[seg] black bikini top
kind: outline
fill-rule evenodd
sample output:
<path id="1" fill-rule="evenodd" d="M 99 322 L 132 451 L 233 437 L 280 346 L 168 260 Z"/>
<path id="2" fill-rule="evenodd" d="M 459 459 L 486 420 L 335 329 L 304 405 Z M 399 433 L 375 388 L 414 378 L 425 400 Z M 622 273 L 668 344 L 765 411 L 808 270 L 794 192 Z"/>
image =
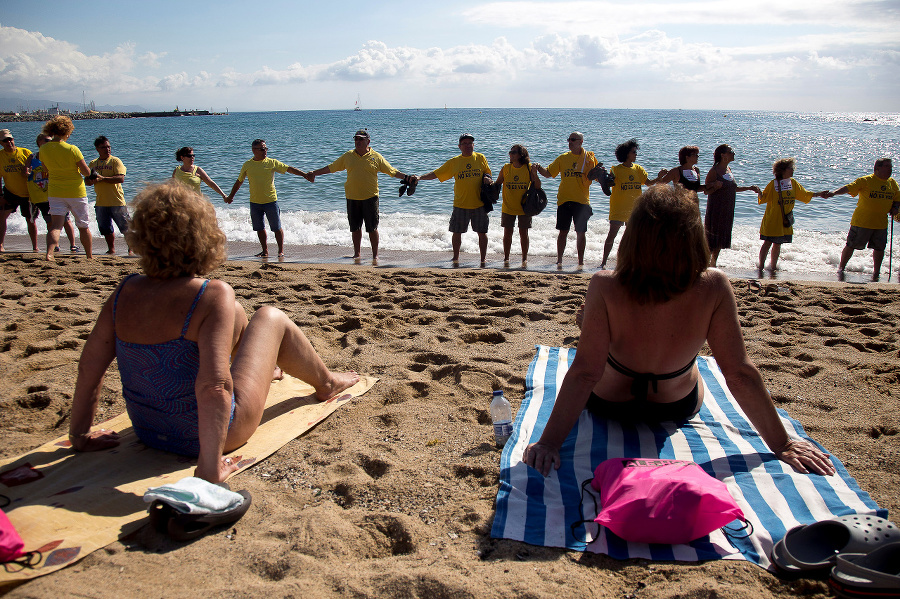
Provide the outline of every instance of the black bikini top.
<path id="1" fill-rule="evenodd" d="M 654 393 L 657 392 L 657 382 L 661 380 L 667 380 L 675 378 L 687 372 L 692 368 L 696 361 L 696 356 L 686 365 L 678 370 L 666 374 L 640 373 L 634 371 L 623 365 L 619 362 L 609 353 L 607 361 L 613 369 L 626 376 L 633 378 L 633 382 L 631 386 L 631 391 L 636 400 L 641 401 L 646 401 L 651 384 Z"/>

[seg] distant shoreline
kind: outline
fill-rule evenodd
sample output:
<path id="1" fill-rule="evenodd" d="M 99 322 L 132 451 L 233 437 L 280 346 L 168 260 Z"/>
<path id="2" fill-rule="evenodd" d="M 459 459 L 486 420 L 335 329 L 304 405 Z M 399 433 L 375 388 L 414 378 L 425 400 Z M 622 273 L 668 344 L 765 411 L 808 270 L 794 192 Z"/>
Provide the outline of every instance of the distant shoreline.
<path id="1" fill-rule="evenodd" d="M 191 110 L 186 111 L 142 112 L 101 112 L 97 111 L 65 114 L 73 120 L 91 120 L 137 118 L 179 117 L 186 116 L 199 116 L 224 115 L 228 113 L 216 113 L 205 110 Z M 28 114 L 24 115 L 10 114 L 0 114 L 0 122 L 39 122 L 48 120 L 56 115 L 46 114 Z"/>

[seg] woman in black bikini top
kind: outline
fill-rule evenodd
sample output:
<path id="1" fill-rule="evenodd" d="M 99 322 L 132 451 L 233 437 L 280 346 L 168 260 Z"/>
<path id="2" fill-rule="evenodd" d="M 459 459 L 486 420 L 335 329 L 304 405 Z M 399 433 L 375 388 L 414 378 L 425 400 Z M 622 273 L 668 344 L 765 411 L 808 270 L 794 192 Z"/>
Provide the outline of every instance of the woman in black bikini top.
<path id="1" fill-rule="evenodd" d="M 559 466 L 559 449 L 585 407 L 601 418 L 647 421 L 679 421 L 692 417 L 702 406 L 704 391 L 696 364 L 696 355 L 707 342 L 734 397 L 774 454 L 801 472 L 834 473 L 834 469 L 826 454 L 809 442 L 789 439 L 761 376 L 746 354 L 740 329 L 737 308 L 729 279 L 720 271 L 707 268 L 709 253 L 703 225 L 692 193 L 679 186 L 653 185 L 638 198 L 619 248 L 615 273 L 599 272 L 592 277 L 583 310 L 576 318 L 582 329 L 575 358 L 565 376 L 551 414 L 539 441 L 527 447 L 522 460 L 545 475 Z"/>

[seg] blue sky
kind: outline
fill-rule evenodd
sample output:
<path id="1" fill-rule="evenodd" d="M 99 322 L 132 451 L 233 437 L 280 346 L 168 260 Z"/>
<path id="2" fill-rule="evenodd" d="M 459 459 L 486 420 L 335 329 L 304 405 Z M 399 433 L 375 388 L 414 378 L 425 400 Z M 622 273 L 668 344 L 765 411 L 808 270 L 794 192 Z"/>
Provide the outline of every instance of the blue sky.
<path id="1" fill-rule="evenodd" d="M 360 93 L 363 108 L 458 107 L 556 107 L 900 111 L 900 3 L 895 0 L 747 0 L 624 2 L 547 1 L 436 3 L 399 1 L 323 3 L 220 1 L 83 4 L 45 0 L 36 11 L 10 0 L 0 0 L 0 95 L 11 98 L 80 102 L 83 94 L 98 105 L 138 104 L 148 109 L 199 107 L 233 111 L 350 108 Z"/>

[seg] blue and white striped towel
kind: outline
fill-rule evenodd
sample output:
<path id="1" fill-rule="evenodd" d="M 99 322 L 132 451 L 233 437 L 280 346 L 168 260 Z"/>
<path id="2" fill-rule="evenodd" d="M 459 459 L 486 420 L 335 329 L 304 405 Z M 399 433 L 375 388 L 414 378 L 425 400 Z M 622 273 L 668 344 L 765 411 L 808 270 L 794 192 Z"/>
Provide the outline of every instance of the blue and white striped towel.
<path id="1" fill-rule="evenodd" d="M 535 545 L 559 547 L 607 554 L 617 559 L 636 558 L 689 561 L 713 559 L 745 559 L 772 570 L 769 558 L 772 547 L 791 527 L 852 513 L 870 514 L 887 518 L 887 514 L 864 492 L 837 459 L 831 456 L 838 473 L 832 477 L 799 474 L 776 458 L 766 447 L 731 394 L 714 359 L 701 357 L 697 360 L 706 390 L 704 405 L 695 417 L 678 427 L 672 423 L 627 425 L 599 419 L 584 411 L 561 449 L 562 466 L 546 478 L 520 461 L 527 445 L 538 440 L 549 416 L 565 374 L 575 356 L 575 349 L 540 347 L 527 372 L 526 393 L 515 420 L 513 434 L 502 452 L 499 491 L 491 536 L 522 541 Z M 598 528 L 594 524 L 571 531 L 570 524 L 595 517 L 594 502 L 587 497 L 581 506 L 581 482 L 592 478 L 594 468 L 605 459 L 618 457 L 668 458 L 694 461 L 712 476 L 724 482 L 752 525 L 752 535 L 742 539 L 719 531 L 686 545 L 664 545 L 626 542 L 604 528 L 595 539 Z M 809 439 L 799 422 L 778 411 L 790 437 Z"/>

